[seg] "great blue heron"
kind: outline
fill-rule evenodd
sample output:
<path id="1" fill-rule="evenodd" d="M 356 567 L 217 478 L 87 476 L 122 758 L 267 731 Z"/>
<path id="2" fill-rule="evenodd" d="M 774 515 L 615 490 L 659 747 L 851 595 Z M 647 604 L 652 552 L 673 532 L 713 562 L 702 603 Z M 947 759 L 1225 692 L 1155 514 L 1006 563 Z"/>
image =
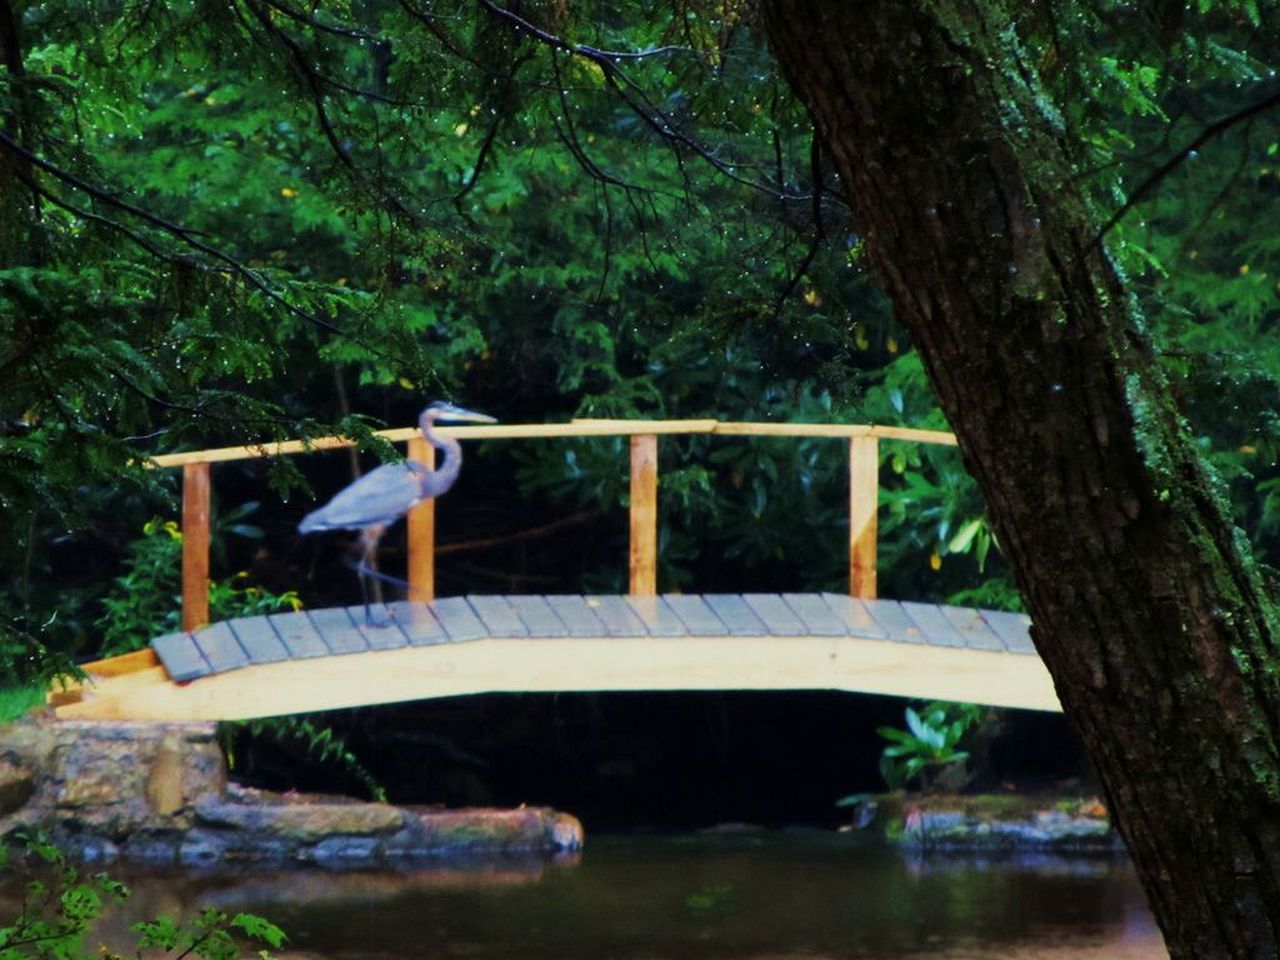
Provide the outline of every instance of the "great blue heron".
<path id="1" fill-rule="evenodd" d="M 370 611 L 368 578 L 390 579 L 373 569 L 372 563 L 380 539 L 386 529 L 422 501 L 440 496 L 452 487 L 459 474 L 463 457 L 457 440 L 436 434 L 433 428 L 438 421 L 494 423 L 495 418 L 467 410 L 446 402 L 435 402 L 424 409 L 419 418 L 419 427 L 425 440 L 443 453 L 443 462 L 433 471 L 412 460 L 383 465 L 365 474 L 339 492 L 325 505 L 305 516 L 297 528 L 302 534 L 341 529 L 360 530 L 361 558 L 356 568 L 360 579 L 367 623 L 376 625 Z"/>

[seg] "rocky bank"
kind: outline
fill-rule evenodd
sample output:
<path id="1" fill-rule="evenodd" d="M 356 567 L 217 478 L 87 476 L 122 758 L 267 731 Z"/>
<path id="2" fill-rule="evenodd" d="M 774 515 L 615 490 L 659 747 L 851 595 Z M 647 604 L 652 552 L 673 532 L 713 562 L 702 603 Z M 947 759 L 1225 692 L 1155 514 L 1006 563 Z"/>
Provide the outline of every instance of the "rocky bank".
<path id="1" fill-rule="evenodd" d="M 358 868 L 394 864 L 417 858 L 520 854 L 552 854 L 581 848 L 583 828 L 574 817 L 545 808 L 442 810 L 360 802 L 344 798 L 284 795 L 244 789 L 228 783 L 226 766 L 213 723 L 156 723 L 129 721 L 53 721 L 39 714 L 0 728 L 0 837 L 39 830 L 76 858 L 91 862 L 123 860 L 188 866 L 243 862 L 292 863 Z"/>
<path id="2" fill-rule="evenodd" d="M 923 795 L 890 794 L 877 798 L 866 818 L 892 844 L 918 852 L 998 854 L 1002 853 L 1117 854 L 1124 852 L 1123 843 L 1110 822 L 1108 811 L 1096 797 L 1042 797 L 1013 794 Z"/>

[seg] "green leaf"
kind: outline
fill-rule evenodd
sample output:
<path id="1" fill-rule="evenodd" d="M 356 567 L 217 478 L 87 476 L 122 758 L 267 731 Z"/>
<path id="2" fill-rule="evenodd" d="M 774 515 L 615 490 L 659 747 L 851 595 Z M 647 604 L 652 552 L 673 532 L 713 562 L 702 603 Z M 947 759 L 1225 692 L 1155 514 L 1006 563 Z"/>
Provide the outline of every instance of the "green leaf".
<path id="1" fill-rule="evenodd" d="M 925 723 L 917 712 L 912 707 L 907 707 L 904 712 L 905 717 L 909 730 L 914 737 L 921 741 L 928 742 L 928 729 Z"/>
<path id="2" fill-rule="evenodd" d="M 141 949 L 154 948 L 166 951 L 173 950 L 179 943 L 181 939 L 181 932 L 176 922 L 173 918 L 165 916 L 149 921 L 144 921 L 133 924 L 131 928 L 138 934 L 138 944 Z"/>
<path id="3" fill-rule="evenodd" d="M 948 552 L 953 553 L 961 553 L 965 552 L 976 535 L 981 528 L 983 522 L 981 518 L 976 518 L 969 521 L 960 527 L 947 546 Z"/>
<path id="4" fill-rule="evenodd" d="M 281 947 L 287 938 L 283 930 L 260 916 L 247 913 L 241 913 L 234 916 L 230 922 L 230 926 L 241 929 L 247 936 L 265 943 L 272 948 L 277 949 Z"/>

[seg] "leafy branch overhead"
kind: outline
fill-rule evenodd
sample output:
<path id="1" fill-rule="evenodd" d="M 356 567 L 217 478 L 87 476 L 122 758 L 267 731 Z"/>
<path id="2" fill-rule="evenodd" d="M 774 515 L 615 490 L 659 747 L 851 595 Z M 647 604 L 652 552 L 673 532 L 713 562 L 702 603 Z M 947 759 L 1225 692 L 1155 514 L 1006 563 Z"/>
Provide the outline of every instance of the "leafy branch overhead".
<path id="1" fill-rule="evenodd" d="M 864 239 L 849 228 L 844 192 L 808 111 L 792 97 L 747 5 L 677 2 L 657 12 L 629 1 L 567 5 L 417 0 L 352 7 L 270 0 L 103 5 L 0 0 L 0 204 L 0 396 L 0 524 L 15 534 L 0 544 L 0 628 L 14 649 L 90 653 L 129 564 L 127 546 L 154 515 L 176 516 L 174 478 L 139 466 L 152 453 L 347 431 L 370 449 L 370 426 L 408 423 L 427 397 L 452 396 L 511 421 L 593 416 L 702 416 L 883 421 L 945 427 L 913 346 L 866 275 Z M 1273 333 L 1280 242 L 1265 228 L 1280 194 L 1274 110 L 1275 38 L 1260 28 L 1269 10 L 1205 3 L 1153 29 L 1136 9 L 1075 2 L 1027 8 L 1014 23 L 1024 60 L 1041 74 L 1078 155 L 1077 174 L 1118 258 L 1159 335 L 1167 368 L 1264 561 L 1280 548 L 1280 438 L 1274 413 L 1280 356 Z M 706 444 L 664 444 L 663 580 L 671 584 L 841 587 L 842 462 L 833 445 Z M 881 585 L 888 592 L 1009 607 L 1018 605 L 976 492 L 958 456 L 884 446 Z M 498 542 L 514 530 L 547 529 L 571 512 L 607 519 L 625 497 L 614 449 L 589 443 L 487 452 L 468 464 L 490 505 L 470 516 L 464 542 Z M 290 532 L 311 467 L 281 460 L 268 475 L 227 479 L 241 500 L 266 496 L 262 566 L 280 572 L 281 592 L 300 583 Z M 595 564 L 575 588 L 612 588 L 614 574 Z M 220 579 L 250 565 L 244 554 L 214 572 Z M 549 565 L 535 557 L 515 576 L 542 576 Z M 66 556 L 105 558 L 69 574 Z"/>

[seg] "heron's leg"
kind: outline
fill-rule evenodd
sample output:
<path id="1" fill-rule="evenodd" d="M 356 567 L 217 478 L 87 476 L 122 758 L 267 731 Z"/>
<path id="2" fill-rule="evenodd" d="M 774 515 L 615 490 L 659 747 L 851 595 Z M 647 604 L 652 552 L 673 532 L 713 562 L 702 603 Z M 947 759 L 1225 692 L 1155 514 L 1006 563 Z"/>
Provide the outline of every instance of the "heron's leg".
<path id="1" fill-rule="evenodd" d="M 370 604 L 370 579 L 375 578 L 381 579 L 382 575 L 375 570 L 372 565 L 380 539 L 386 528 L 386 525 L 375 525 L 361 530 L 359 541 L 362 548 L 361 557 L 356 569 L 360 579 L 365 611 L 366 624 L 373 626 L 386 626 L 390 624 L 390 619 L 375 620 L 372 614 Z"/>
<path id="2" fill-rule="evenodd" d="M 362 560 L 352 561 L 348 560 L 346 564 L 362 576 L 403 589 L 408 589 L 406 581 L 365 565 Z"/>

